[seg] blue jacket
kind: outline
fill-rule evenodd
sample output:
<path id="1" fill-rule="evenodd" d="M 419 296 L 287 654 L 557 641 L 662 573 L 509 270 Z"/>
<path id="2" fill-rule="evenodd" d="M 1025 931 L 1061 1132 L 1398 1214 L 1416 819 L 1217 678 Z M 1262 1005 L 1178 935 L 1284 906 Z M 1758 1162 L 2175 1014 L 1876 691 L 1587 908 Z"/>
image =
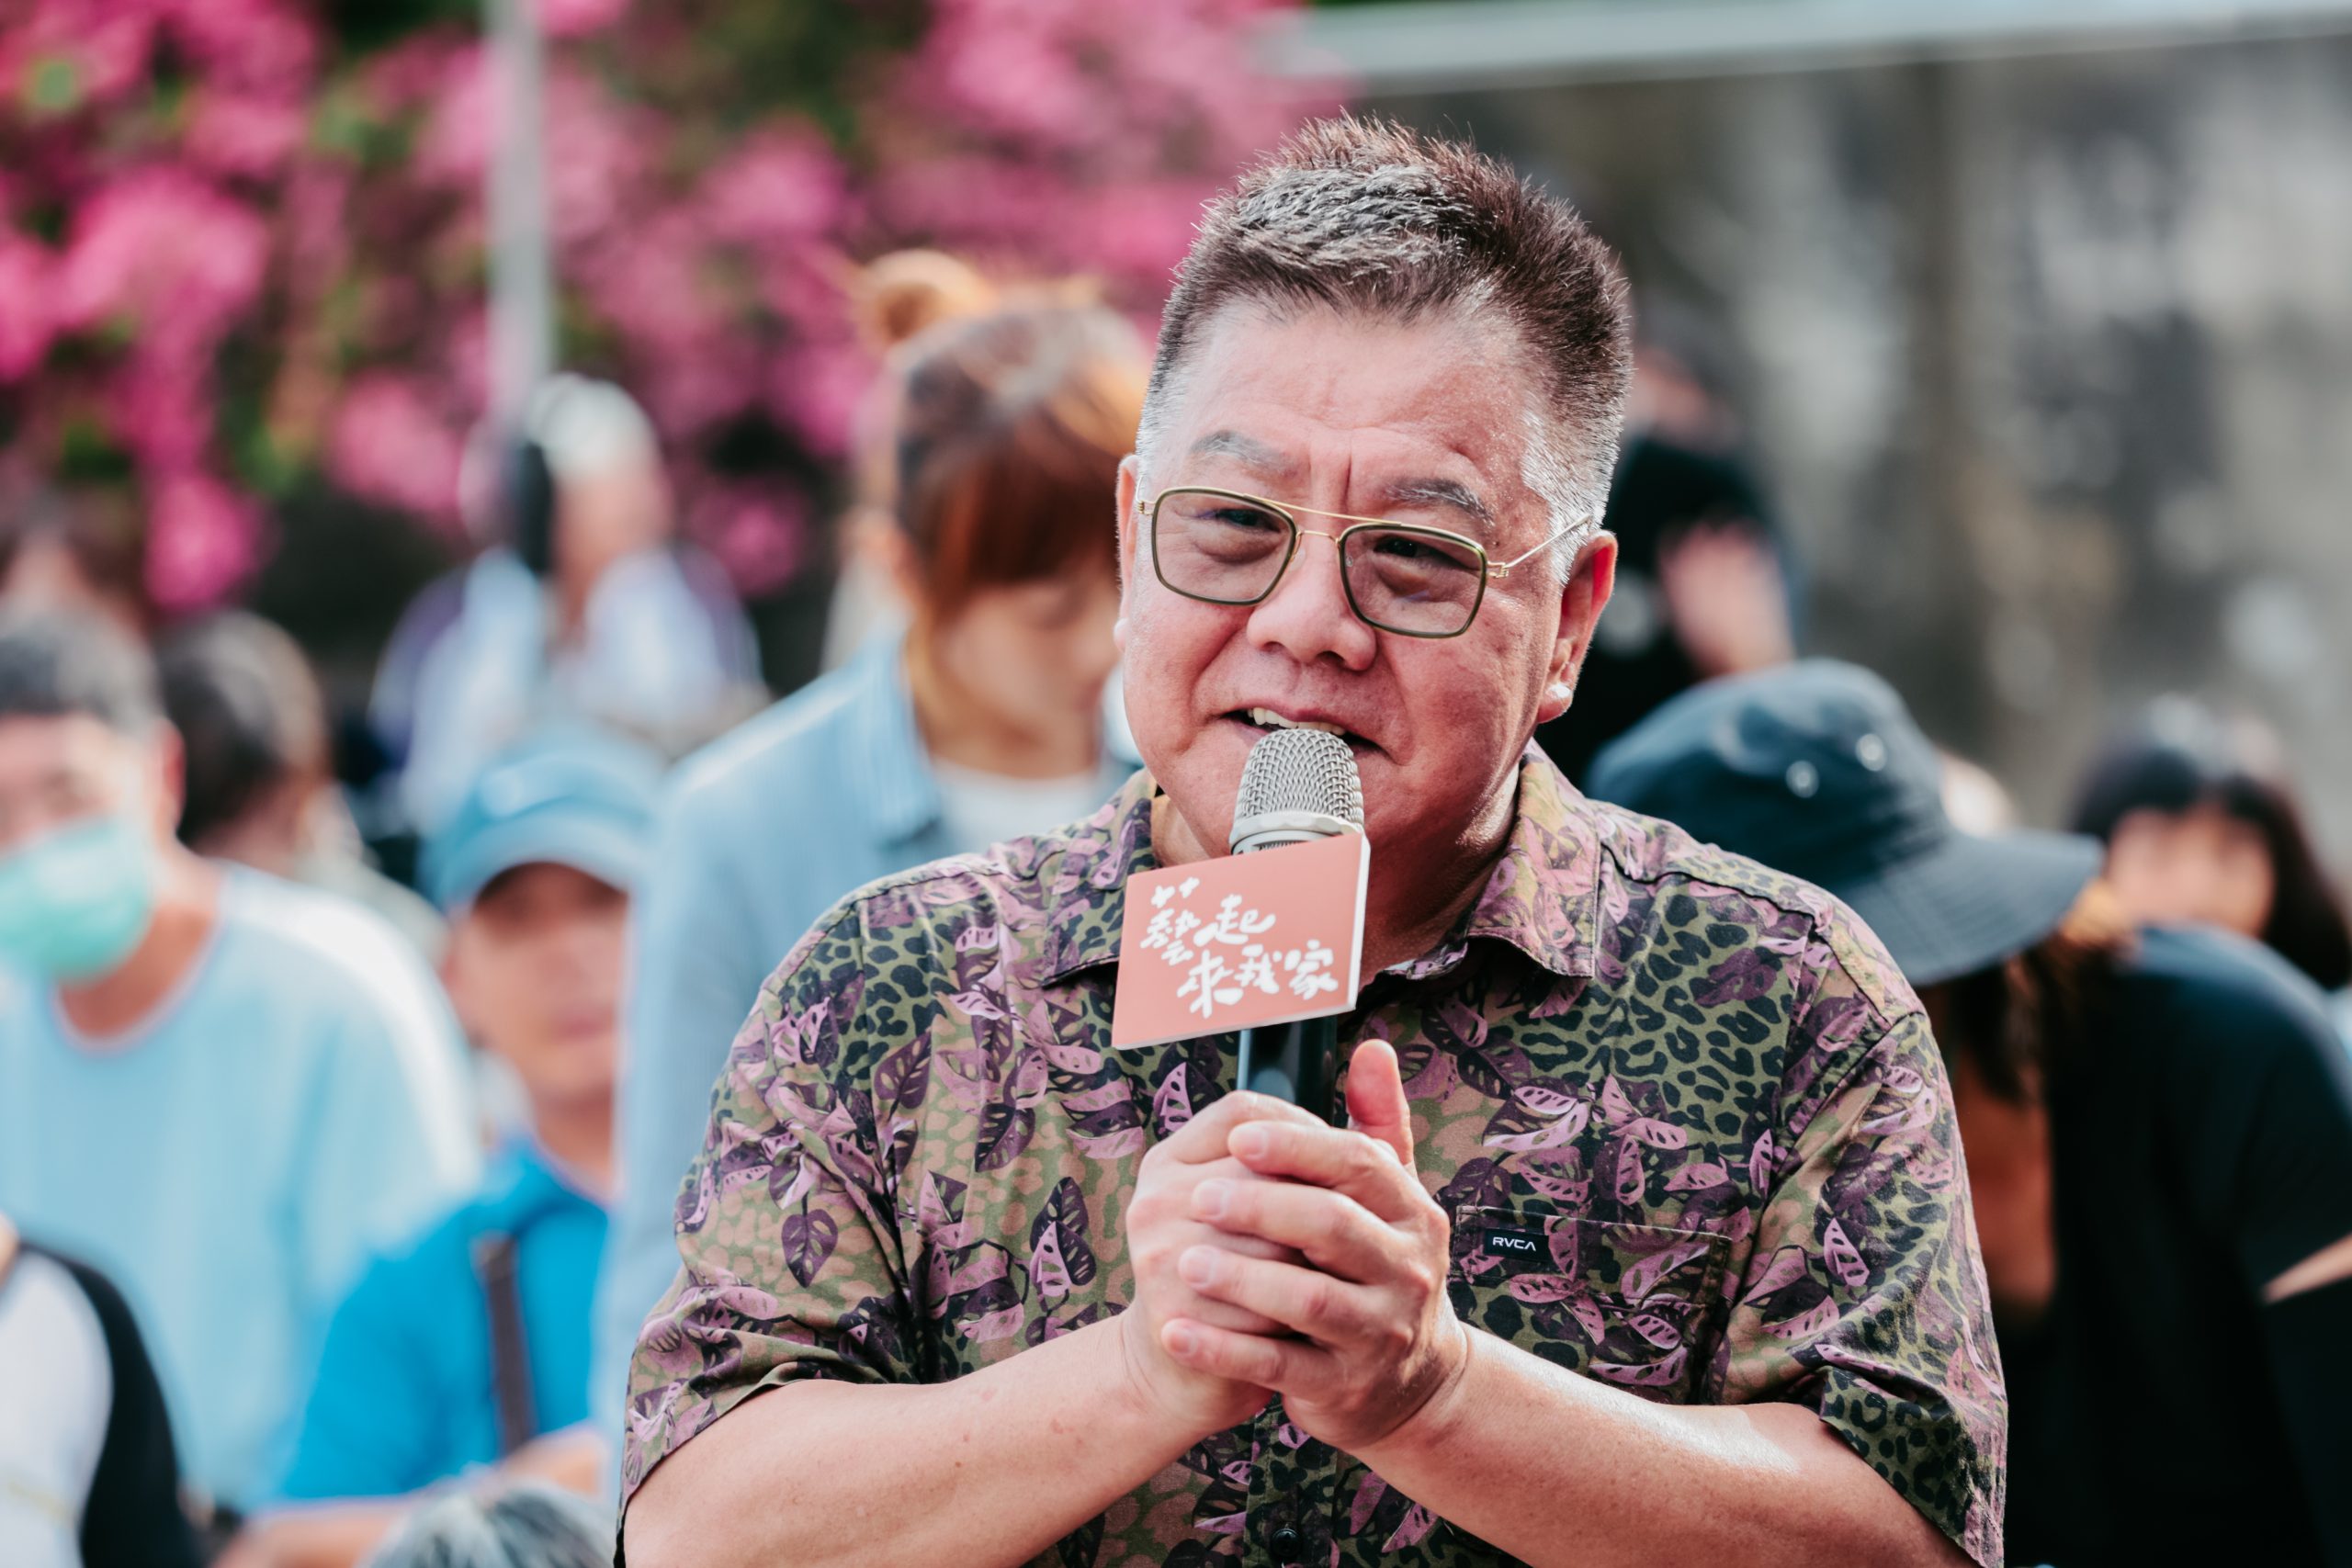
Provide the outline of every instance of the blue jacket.
<path id="1" fill-rule="evenodd" d="M 622 1190 L 598 1303 L 594 1398 L 600 1425 L 619 1432 L 628 1367 L 639 1325 L 678 1270 L 673 1216 L 679 1181 L 703 1144 L 712 1089 L 768 976 L 817 919 L 842 897 L 871 881 L 938 858 L 987 846 L 951 841 L 943 823 L 943 802 L 904 679 L 902 637 L 877 637 L 847 663 L 737 728 L 681 765 L 661 812 L 652 873 L 632 906 L 631 969 L 618 1129 Z M 1115 728 L 1105 739 L 1104 799 L 1136 765 Z"/>
<path id="2" fill-rule="evenodd" d="M 607 1220 L 602 1206 L 569 1185 L 535 1147 L 516 1145 L 496 1160 L 481 1191 L 405 1249 L 379 1258 L 334 1315 L 279 1495 L 286 1501 L 393 1495 L 413 1491 L 501 1457 L 488 1299 L 476 1264 L 476 1242 L 497 1235 L 514 1238 L 516 1286 L 538 1434 L 555 1432 L 588 1418 L 591 1313 Z"/>

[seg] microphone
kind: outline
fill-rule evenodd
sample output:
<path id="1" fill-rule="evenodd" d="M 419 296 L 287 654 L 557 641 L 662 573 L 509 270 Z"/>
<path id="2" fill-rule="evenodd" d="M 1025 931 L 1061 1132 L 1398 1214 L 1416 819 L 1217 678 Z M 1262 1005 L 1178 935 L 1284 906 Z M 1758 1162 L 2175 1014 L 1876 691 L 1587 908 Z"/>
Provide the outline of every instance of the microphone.
<path id="1" fill-rule="evenodd" d="M 1364 830 L 1361 780 L 1352 752 L 1339 737 L 1313 728 L 1281 728 L 1269 731 L 1252 749 L 1245 763 L 1229 834 L 1229 851 L 1238 853 Z M 1238 1082 L 1243 1088 L 1297 1104 L 1338 1126 L 1346 1120 L 1336 1096 L 1337 1019 L 1326 1016 L 1239 1032 Z"/>

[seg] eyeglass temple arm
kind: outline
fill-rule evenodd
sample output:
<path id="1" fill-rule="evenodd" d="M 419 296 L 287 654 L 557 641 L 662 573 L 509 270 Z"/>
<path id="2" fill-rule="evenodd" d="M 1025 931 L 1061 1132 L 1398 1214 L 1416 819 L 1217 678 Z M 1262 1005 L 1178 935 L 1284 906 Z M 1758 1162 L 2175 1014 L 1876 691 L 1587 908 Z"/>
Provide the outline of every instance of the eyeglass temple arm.
<path id="1" fill-rule="evenodd" d="M 1595 521 L 1589 513 L 1573 521 L 1555 531 L 1527 551 L 1509 561 L 1489 564 L 1488 576 L 1498 579 L 1507 576 L 1512 570 L 1569 535 L 1593 528 Z"/>

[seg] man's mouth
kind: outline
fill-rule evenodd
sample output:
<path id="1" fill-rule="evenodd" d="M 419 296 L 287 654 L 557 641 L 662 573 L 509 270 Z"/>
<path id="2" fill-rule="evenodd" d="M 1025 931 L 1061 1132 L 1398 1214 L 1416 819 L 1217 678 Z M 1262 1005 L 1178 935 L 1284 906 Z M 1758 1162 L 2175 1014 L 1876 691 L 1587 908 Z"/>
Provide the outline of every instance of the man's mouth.
<path id="1" fill-rule="evenodd" d="M 1340 725 L 1326 719 L 1286 716 L 1264 705 L 1229 711 L 1223 717 L 1262 730 L 1283 728 L 1313 729 L 1337 736 L 1359 754 L 1378 749 L 1371 741 Z"/>

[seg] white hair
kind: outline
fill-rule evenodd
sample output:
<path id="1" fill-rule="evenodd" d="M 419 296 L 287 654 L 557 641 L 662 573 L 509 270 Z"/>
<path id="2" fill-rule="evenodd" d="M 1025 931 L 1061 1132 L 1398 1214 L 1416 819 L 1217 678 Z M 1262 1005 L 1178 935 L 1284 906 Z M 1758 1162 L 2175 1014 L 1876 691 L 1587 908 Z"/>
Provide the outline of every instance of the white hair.
<path id="1" fill-rule="evenodd" d="M 551 474 L 559 483 L 592 479 L 656 458 L 659 448 L 654 427 L 636 400 L 616 384 L 563 373 L 549 378 L 536 389 L 525 412 L 525 430 L 543 450 Z"/>

